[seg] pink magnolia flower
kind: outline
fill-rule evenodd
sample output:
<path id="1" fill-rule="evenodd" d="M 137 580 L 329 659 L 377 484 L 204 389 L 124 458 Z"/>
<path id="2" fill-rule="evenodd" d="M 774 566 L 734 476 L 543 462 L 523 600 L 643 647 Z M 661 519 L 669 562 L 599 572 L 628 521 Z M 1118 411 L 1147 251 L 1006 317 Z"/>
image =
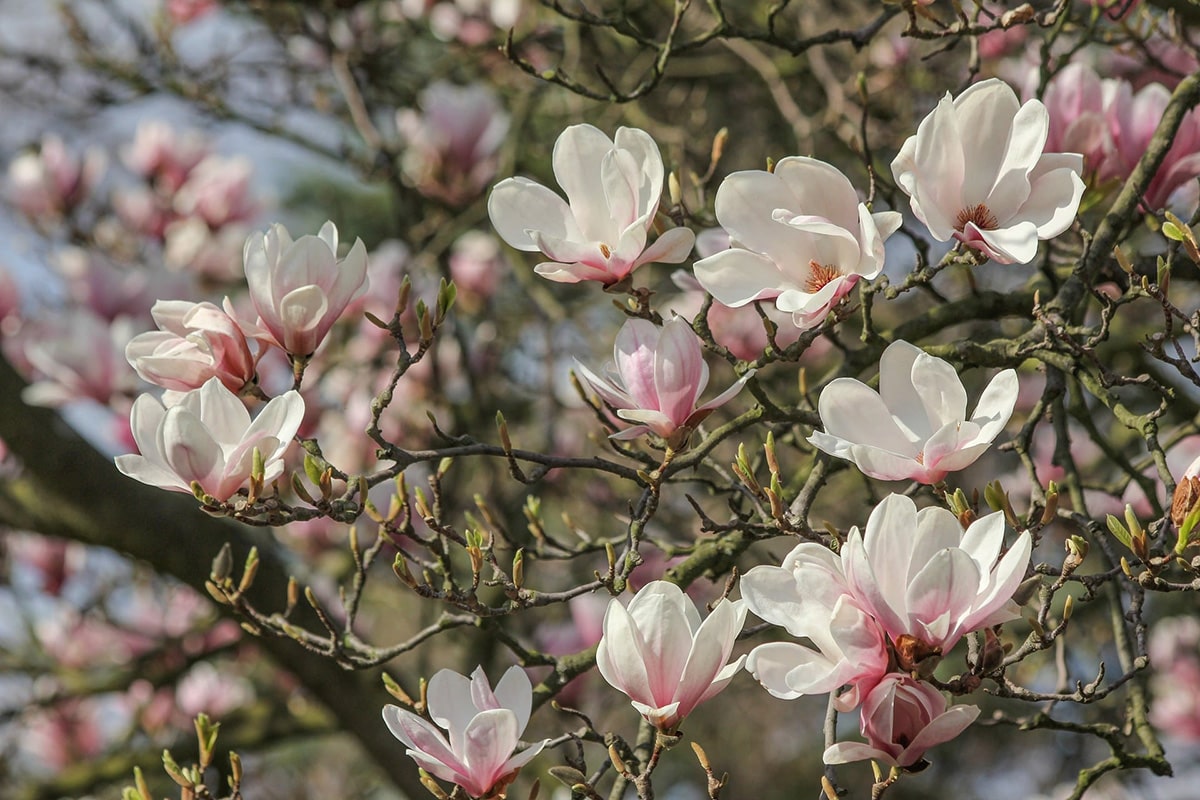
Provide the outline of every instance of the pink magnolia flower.
<path id="1" fill-rule="evenodd" d="M 397 127 L 406 143 L 403 164 L 405 171 L 421 192 L 454 205 L 462 205 L 479 195 L 494 176 L 497 166 L 497 152 L 509 129 L 509 117 L 490 88 L 482 84 L 460 87 L 445 81 L 434 81 L 421 92 L 419 99 L 422 113 L 407 108 L 397 113 Z"/>
<path id="2" fill-rule="evenodd" d="M 264 464 L 264 481 L 269 483 L 279 477 L 284 469 L 283 457 L 304 416 L 304 402 L 297 392 L 291 391 L 270 400 L 253 421 L 241 400 L 214 377 L 210 379 L 199 389 L 184 394 L 177 404 L 168 409 L 148 393 L 139 396 L 133 406 L 130 417 L 131 428 L 141 455 L 122 455 L 115 459 L 117 468 L 126 475 L 147 484 L 170 490 L 192 493 L 192 482 L 198 483 L 205 493 L 220 501 L 227 501 L 250 481 L 255 449 L 260 453 Z"/>
<path id="3" fill-rule="evenodd" d="M 985 452 L 1010 419 L 1017 397 L 1018 383 L 1015 371 L 1007 368 L 996 375 L 986 387 L 970 420 L 966 415 L 967 394 L 956 372 L 949 364 L 902 340 L 891 343 L 881 357 L 879 393 L 853 378 L 837 378 L 823 389 L 817 406 L 825 432 L 815 431 L 807 440 L 823 452 L 854 462 L 864 474 L 883 480 L 911 479 L 931 485 L 944 479 L 947 474 L 969 466 Z"/>
<path id="4" fill-rule="evenodd" d="M 637 424 L 613 434 L 615 439 L 630 439 L 651 432 L 667 440 L 674 447 L 681 447 L 695 428 L 714 410 L 733 398 L 753 375 L 753 371 L 748 372 L 718 397 L 702 405 L 696 406 L 709 380 L 709 369 L 704 359 L 700 342 L 684 319 L 678 317 L 668 321 L 660 328 L 647 320 L 629 319 L 618 332 L 614 347 L 614 362 L 607 367 L 608 377 L 601 377 L 577 362 L 579 373 L 586 383 L 607 403 L 615 409 L 618 417 Z"/>
<path id="5" fill-rule="evenodd" d="M 610 602 L 603 621 L 604 632 L 596 653 L 596 663 L 601 674 L 610 685 L 629 696 L 633 706 L 643 717 L 661 731 L 672 732 L 696 706 L 722 691 L 742 667 L 746 656 L 726 664 L 744 622 L 747 609 L 742 601 L 720 600 L 703 623 L 694 604 L 677 585 L 664 581 L 654 581 L 641 588 L 626 609 L 616 598 Z"/>
<path id="6" fill-rule="evenodd" d="M 1148 146 L 1170 99 L 1170 92 L 1163 85 L 1155 83 L 1145 86 L 1135 94 L 1128 82 L 1120 81 L 1113 84 L 1107 110 L 1114 151 L 1101 170 L 1101 178 L 1128 178 Z M 1162 163 L 1144 194 L 1145 207 L 1154 210 L 1165 207 L 1173 191 L 1200 175 L 1200 114 L 1194 109 L 1185 116 Z"/>
<path id="7" fill-rule="evenodd" d="M 89 150 L 83 158 L 71 154 L 58 136 L 48 135 L 43 138 L 39 152 L 22 154 L 11 162 L 8 172 L 10 197 L 23 214 L 35 220 L 56 218 L 82 203 L 98 181 L 107 161 L 100 150 Z"/>
<path id="8" fill-rule="evenodd" d="M 155 187 L 166 194 L 173 194 L 184 184 L 189 174 L 208 154 L 208 143 L 203 135 L 195 131 L 178 131 L 168 124 L 159 120 L 147 120 L 138 124 L 133 141 L 123 154 L 124 163 L 137 174 L 151 180 Z"/>
<path id="9" fill-rule="evenodd" d="M 83 308 L 32 322 L 21 329 L 17 342 L 36 378 L 22 393 L 22 398 L 30 405 L 57 407 L 86 399 L 105 405 L 137 391 L 136 375 L 123 358 L 124 348 L 134 332 L 130 318 L 122 317 L 110 322 Z"/>
<path id="10" fill-rule="evenodd" d="M 238 157 L 232 158 L 209 155 L 191 170 L 186 181 L 174 196 L 173 205 L 175 212 L 184 217 L 198 216 L 211 227 L 216 228 L 235 222 L 248 220 L 258 212 L 258 205 L 249 193 L 253 167 L 248 159 Z"/>
<path id="11" fill-rule="evenodd" d="M 883 632 L 871 617 L 856 602 L 847 585 L 839 558 L 826 547 L 815 543 L 801 543 L 788 554 L 780 566 L 760 565 L 750 570 L 741 580 L 741 591 L 749 609 L 765 621 L 782 627 L 793 637 L 810 641 L 811 647 L 789 642 L 772 642 L 754 647 L 745 666 L 773 696 L 792 700 L 800 696 L 835 692 L 845 685 L 850 687 L 836 698 L 838 710 L 851 711 L 888 670 L 890 657 Z"/>
<path id="12" fill-rule="evenodd" d="M 244 226 L 239 224 L 224 225 L 214 232 L 204 220 L 194 217 L 174 220 L 164 230 L 164 264 L 169 270 L 190 273 L 206 280 L 227 283 L 240 280 L 242 276 L 240 260 L 244 245 L 250 231 Z"/>
<path id="13" fill-rule="evenodd" d="M 896 182 L 911 197 L 911 208 L 937 241 L 957 239 L 1000 263 L 1028 263 L 1036 256 L 1038 240 L 1050 239 L 1064 232 L 1074 220 L 1084 188 L 1080 175 L 1083 161 L 1081 154 L 1044 152 L 1049 124 L 1046 108 L 1038 99 L 1020 104 L 1012 88 L 997 78 L 972 85 L 953 100 L 948 93 L 905 142 L 891 166 Z"/>
<path id="14" fill-rule="evenodd" d="M 792 322 L 801 329 L 815 328 L 860 279 L 876 277 L 884 266 L 884 240 L 899 227 L 903 217 L 897 212 L 871 213 L 860 201 L 848 179 L 835 167 L 811 158 L 791 157 L 780 160 L 772 172 L 753 170 L 734 173 L 725 178 L 717 192 L 715 204 L 717 219 L 729 234 L 734 246 L 696 262 L 694 269 L 697 280 L 718 301 L 735 309 L 758 300 L 773 300 L 778 310 L 792 314 Z"/>
<path id="15" fill-rule="evenodd" d="M 257 363 L 226 299 L 227 308 L 223 310 L 210 302 L 159 301 L 150 310 L 160 330 L 138 334 L 127 344 L 125 351 L 127 360 L 144 380 L 169 390 L 185 392 L 199 388 L 213 376 L 227 388 L 237 393 L 254 380 Z"/>
<path id="16" fill-rule="evenodd" d="M 244 250 L 245 273 L 251 297 L 259 317 L 259 325 L 266 329 L 273 341 L 292 356 L 305 357 L 313 353 L 351 300 L 366 291 L 367 259 L 365 246 L 358 238 L 345 258 L 338 260 L 338 231 L 332 222 L 325 222 L 317 236 L 307 235 L 293 242 L 287 230 L 280 224 L 273 225 L 264 236 L 255 234 L 247 240 Z"/>
<path id="17" fill-rule="evenodd" d="M 1046 87 L 1043 98 L 1048 115 L 1048 125 L 1045 149 L 1052 152 L 1071 152 L 1083 154 L 1086 173 L 1094 175 L 1111 155 L 1114 145 L 1109 130 L 1108 97 L 1115 85 L 1115 81 L 1102 81 L 1093 68 L 1076 60 L 1055 74 Z"/>
<path id="18" fill-rule="evenodd" d="M 542 185 L 523 177 L 504 179 L 493 190 L 488 203 L 489 215 L 498 235 L 517 250 L 543 253 L 549 260 L 534 268 L 543 277 L 560 282 L 598 281 L 608 286 L 619 282 L 644 263 L 679 263 L 689 256 L 695 235 L 686 228 L 671 228 L 647 248 L 647 238 L 659 206 L 665 169 L 657 146 L 648 134 L 636 128 L 619 128 L 614 141 L 592 125 L 569 126 L 556 141 L 552 158 L 555 177 L 566 193 L 567 201 Z"/>
<path id="19" fill-rule="evenodd" d="M 917 653 L 933 655 L 946 653 L 967 633 L 1020 617 L 1018 608 L 1011 597 L 1024 579 L 1033 546 L 1028 532 L 1023 533 L 1001 558 L 1005 527 L 1003 512 L 994 512 L 973 522 L 964 532 L 955 514 L 942 507 L 928 507 L 918 511 L 914 502 L 904 495 L 890 494 L 870 513 L 864 534 L 853 527 L 841 552 L 841 564 L 846 584 L 858 605 L 875 619 L 897 647 L 902 668 L 906 668 L 906 649 L 915 647 Z"/>
<path id="20" fill-rule="evenodd" d="M 481 666 L 468 678 L 450 670 L 441 670 L 430 680 L 427 689 L 428 714 L 436 725 L 411 712 L 393 705 L 384 706 L 383 717 L 391 733 L 408 747 L 407 754 L 422 768 L 432 775 L 460 786 L 474 799 L 500 795 L 522 767 L 541 751 L 549 740 L 538 742 L 513 755 L 530 715 L 532 704 L 532 685 L 523 670 L 515 666 L 509 669 L 493 691 Z"/>
<path id="21" fill-rule="evenodd" d="M 927 750 L 934 746 L 954 739 L 978 717 L 981 708 L 969 705 L 956 705 L 948 708 L 946 699 L 935 687 L 907 676 L 893 673 L 885 677 L 867 696 L 860 711 L 861 731 L 868 743 L 838 742 L 825 751 L 823 759 L 826 764 L 839 764 L 870 759 L 892 766 L 910 768 L 919 764 Z"/>
<path id="22" fill-rule="evenodd" d="M 1171 736 L 1186 741 L 1200 741 L 1200 623 L 1193 617 L 1182 617 L 1165 618 L 1152 627 L 1148 647 L 1151 665 L 1155 668 L 1149 683 L 1154 696 L 1150 711 L 1150 720 L 1157 727 Z"/>

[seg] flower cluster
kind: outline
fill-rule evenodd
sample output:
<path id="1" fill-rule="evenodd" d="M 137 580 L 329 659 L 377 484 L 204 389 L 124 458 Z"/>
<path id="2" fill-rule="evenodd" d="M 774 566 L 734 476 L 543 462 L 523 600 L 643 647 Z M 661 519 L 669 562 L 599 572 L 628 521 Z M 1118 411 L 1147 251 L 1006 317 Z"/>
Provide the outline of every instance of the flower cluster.
<path id="1" fill-rule="evenodd" d="M 930 675 L 939 660 L 966 634 L 1018 618 L 1012 596 L 1025 576 L 1033 545 L 1027 531 L 1003 554 L 1005 523 L 1002 511 L 980 518 L 963 530 L 956 516 L 942 507 L 921 509 L 905 496 L 889 495 L 871 513 L 864 533 L 853 527 L 838 555 L 817 543 L 801 543 L 777 566 L 757 566 L 742 579 L 742 594 L 750 610 L 797 638 L 808 638 L 812 647 L 782 641 L 760 645 L 751 652 L 746 666 L 771 693 L 783 699 L 847 689 L 836 697 L 836 707 L 846 712 L 861 704 L 862 731 L 869 745 L 836 744 L 825 752 L 826 764 L 869 758 L 900 767 L 914 767 L 929 747 L 953 738 L 972 722 L 980 710 L 966 706 L 949 707 L 942 693 L 915 678 Z"/>

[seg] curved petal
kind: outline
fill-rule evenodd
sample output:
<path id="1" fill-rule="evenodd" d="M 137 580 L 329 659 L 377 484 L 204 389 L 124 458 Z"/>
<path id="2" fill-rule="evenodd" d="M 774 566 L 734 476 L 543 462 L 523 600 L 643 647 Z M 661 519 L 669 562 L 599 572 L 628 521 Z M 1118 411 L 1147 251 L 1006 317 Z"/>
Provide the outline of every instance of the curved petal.
<path id="1" fill-rule="evenodd" d="M 525 729 L 532 709 L 532 685 L 525 671 L 519 666 L 514 665 L 507 670 L 495 688 L 494 695 L 500 706 L 511 710 L 516 716 L 519 733 Z"/>
<path id="2" fill-rule="evenodd" d="M 683 262 L 688 258 L 695 243 L 695 235 L 689 228 L 678 227 L 666 231 L 661 235 L 637 257 L 633 268 L 650 263 L 658 263 L 675 264 Z"/>
<path id="3" fill-rule="evenodd" d="M 849 179 L 837 168 L 823 161 L 803 156 L 790 156 L 776 162 L 773 174 L 781 180 L 795 197 L 794 203 L 786 207 L 811 213 L 817 209 L 835 225 L 848 230 L 854 230 L 858 223 L 858 211 L 859 199 Z"/>
<path id="4" fill-rule="evenodd" d="M 705 290 L 723 305 L 737 308 L 758 300 L 775 297 L 786 288 L 799 289 L 786 279 L 775 262 L 763 255 L 739 248 L 730 248 L 696 262 L 693 266 L 695 276 Z"/>
<path id="5" fill-rule="evenodd" d="M 1053 169 L 1037 178 L 1026 201 L 1015 211 L 1009 224 L 1017 222 L 1029 222 L 1035 226 L 1038 238 L 1044 240 L 1054 238 L 1067 230 L 1075 219 L 1085 186 L 1079 174 L 1081 170 L 1069 168 Z"/>
<path id="6" fill-rule="evenodd" d="M 860 742 L 839 742 L 832 745 L 825 750 L 823 756 L 823 763 L 830 765 L 845 764 L 865 760 L 873 760 L 891 766 L 898 766 L 897 762 L 890 754 Z"/>
<path id="7" fill-rule="evenodd" d="M 955 738 L 974 722 L 981 712 L 980 707 L 962 704 L 953 706 L 934 719 L 920 731 L 912 741 L 896 759 L 898 765 L 904 767 L 911 766 L 920 760 L 925 752 L 936 745 L 947 742 Z"/>
<path id="8" fill-rule="evenodd" d="M 875 391 L 859 381 L 849 378 L 836 378 L 822 390 L 818 403 L 819 414 L 826 434 L 853 443 L 864 443 L 899 454 L 914 456 L 918 449 L 917 443 L 898 426 L 889 408 Z"/>
<path id="9" fill-rule="evenodd" d="M 640 633 L 628 612 L 615 598 L 609 605 L 604 617 L 603 626 L 604 633 L 597 647 L 596 661 L 599 672 L 609 684 L 633 699 L 648 703 L 653 703 Z"/>
<path id="10" fill-rule="evenodd" d="M 995 375 L 983 390 L 970 421 L 980 426 L 975 442 L 992 442 L 1008 422 L 1015 407 L 1019 390 L 1019 382 L 1015 370 L 1007 369 Z"/>
<path id="11" fill-rule="evenodd" d="M 917 443 L 926 439 L 942 424 L 933 425 L 929 420 L 925 405 L 914 384 L 913 376 L 917 359 L 924 351 L 908 342 L 897 340 L 888 345 L 880 359 L 879 394 L 888 411 L 909 439 Z M 909 449 L 896 452 L 910 452 Z"/>
<path id="12" fill-rule="evenodd" d="M 537 251 L 538 247 L 530 236 L 530 230 L 537 230 L 564 240 L 578 240 L 584 238 L 569 206 L 560 196 L 542 185 L 523 177 L 504 179 L 493 189 L 488 201 L 488 213 L 496 233 L 514 249 L 530 252 Z"/>
<path id="13" fill-rule="evenodd" d="M 587 124 L 577 124 L 566 128 L 559 136 L 553 148 L 552 159 L 553 170 L 557 181 L 566 194 L 572 215 L 584 237 L 591 240 L 602 241 L 615 238 L 616 230 L 603 191 L 602 165 L 606 155 L 616 147 L 612 140 L 597 127 Z"/>

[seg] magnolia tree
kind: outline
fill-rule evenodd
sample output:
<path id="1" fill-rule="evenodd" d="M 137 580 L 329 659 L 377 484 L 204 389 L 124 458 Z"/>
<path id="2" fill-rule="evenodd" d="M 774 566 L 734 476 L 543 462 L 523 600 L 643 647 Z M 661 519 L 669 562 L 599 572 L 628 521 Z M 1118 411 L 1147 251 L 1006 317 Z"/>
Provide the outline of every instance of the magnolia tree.
<path id="1" fill-rule="evenodd" d="M 9 243 L 0 280 L 3 584 L 0 588 L 0 795 L 28 800 L 66 796 L 555 798 L 764 797 L 1191 798 L 1200 746 L 1200 373 L 1200 210 L 1200 61 L 1192 2 L 743 3 L 391 0 L 120 3 L 80 0 L 12 21 L 2 40 Z"/>

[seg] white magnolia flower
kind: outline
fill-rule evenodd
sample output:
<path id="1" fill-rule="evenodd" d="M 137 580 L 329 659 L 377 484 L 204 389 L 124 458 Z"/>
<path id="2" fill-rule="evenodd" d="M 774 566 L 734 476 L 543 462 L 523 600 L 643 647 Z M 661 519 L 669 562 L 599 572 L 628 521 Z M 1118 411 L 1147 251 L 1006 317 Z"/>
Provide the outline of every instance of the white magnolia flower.
<path id="1" fill-rule="evenodd" d="M 970 420 L 966 416 L 966 392 L 956 371 L 947 363 L 906 342 L 896 340 L 884 351 L 880 364 L 879 393 L 853 378 L 837 378 L 825 387 L 817 405 L 825 431 L 814 431 L 807 441 L 828 454 L 854 462 L 864 474 L 884 480 L 910 479 L 933 485 L 950 473 L 969 466 L 986 450 L 1008 422 L 1017 399 L 1018 383 L 1015 371 L 1007 368 L 996 375 L 985 389 Z"/>
<path id="2" fill-rule="evenodd" d="M 168 409 L 150 394 L 142 394 L 133 404 L 130 420 L 133 435 L 141 454 L 117 456 L 116 467 L 124 474 L 144 483 L 166 489 L 191 493 L 194 481 L 209 495 L 220 501 L 226 501 L 249 482 L 253 466 L 253 453 L 257 448 L 264 462 L 264 481 L 268 483 L 281 475 L 284 469 L 283 456 L 296 433 L 304 415 L 304 401 L 297 392 L 291 391 L 271 399 L 253 421 L 242 401 L 213 376 L 200 388 L 182 395 L 177 404 Z"/>
<path id="3" fill-rule="evenodd" d="M 1084 156 L 1072 153 L 1044 153 L 1050 118 L 1042 101 L 1030 100 L 1021 105 L 1013 89 L 997 78 L 972 85 L 953 100 L 948 93 L 920 124 L 915 135 L 907 139 L 891 166 L 898 185 L 910 196 L 913 211 L 939 242 L 955 238 L 1001 263 L 1028 263 L 1036 256 L 1038 240 L 1050 239 L 1064 232 L 1074 220 L 1085 185 L 1080 177 Z"/>
<path id="4" fill-rule="evenodd" d="M 597 650 L 596 660 L 599 671 L 610 684 L 630 697 L 632 704 L 645 719 L 662 731 L 674 731 L 682 720 L 698 705 L 723 690 L 741 668 L 746 656 L 726 664 L 743 624 L 746 612 L 743 601 L 721 600 L 703 623 L 694 604 L 678 586 L 666 581 L 654 581 L 643 587 L 626 608 L 616 598 L 610 602 L 603 623 L 604 633 Z"/>
<path id="5" fill-rule="evenodd" d="M 607 286 L 621 281 L 640 265 L 653 262 L 678 263 L 689 257 L 695 235 L 685 227 L 668 230 L 647 248 L 648 233 L 658 209 L 665 171 L 657 145 L 648 134 L 637 128 L 618 128 L 614 141 L 594 126 L 583 124 L 567 127 L 556 141 L 552 156 L 554 175 L 567 196 L 567 201 L 542 185 L 521 176 L 500 181 L 489 198 L 488 211 L 497 233 L 511 246 L 522 251 L 543 253 L 550 261 L 537 265 L 535 272 L 556 282 L 600 281 Z"/>
<path id="6" fill-rule="evenodd" d="M 847 178 L 833 166 L 811 158 L 791 157 L 778 161 L 773 172 L 752 170 L 732 173 L 720 184 L 715 201 L 716 217 L 729 235 L 734 246 L 699 261 L 693 266 L 697 280 L 719 303 L 736 308 L 758 300 L 773 299 L 778 310 L 792 314 L 795 326 L 808 329 L 822 322 L 830 309 L 863 278 L 874 278 L 884 266 L 884 240 L 898 228 L 903 218 L 896 212 L 869 213 Z"/>
<path id="7" fill-rule="evenodd" d="M 411 712 L 392 705 L 384 706 L 383 717 L 390 731 L 408 747 L 407 754 L 422 768 L 432 775 L 460 786 L 473 798 L 501 796 L 520 768 L 540 752 L 549 740 L 534 743 L 520 753 L 512 755 L 531 713 L 533 688 L 521 667 L 514 666 L 508 670 L 493 690 L 481 666 L 468 678 L 451 670 L 440 670 L 429 682 L 426 695 L 429 715 L 437 726 Z"/>

